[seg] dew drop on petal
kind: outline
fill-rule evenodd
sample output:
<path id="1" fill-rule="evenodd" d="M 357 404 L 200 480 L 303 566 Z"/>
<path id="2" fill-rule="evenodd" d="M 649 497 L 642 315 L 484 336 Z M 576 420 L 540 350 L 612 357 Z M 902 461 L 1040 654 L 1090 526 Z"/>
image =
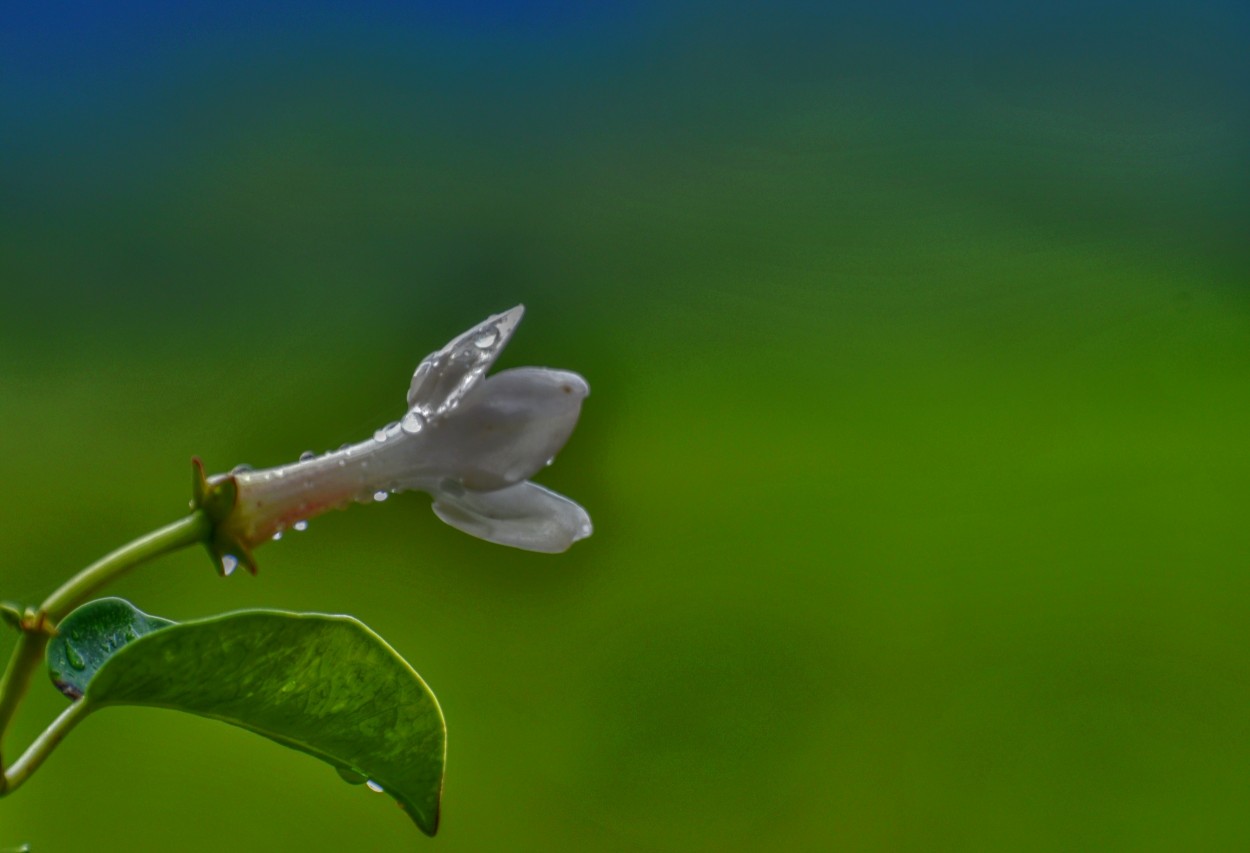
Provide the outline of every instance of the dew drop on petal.
<path id="1" fill-rule="evenodd" d="M 233 467 L 229 473 L 233 475 L 250 472 L 254 470 L 253 466 L 246 464 L 240 464 Z"/>
<path id="2" fill-rule="evenodd" d="M 227 554 L 221 558 L 221 563 L 222 571 L 225 576 L 229 576 L 234 572 L 238 565 L 238 560 L 235 556 Z"/>
<path id="3" fill-rule="evenodd" d="M 437 364 L 436 360 L 423 361 L 423 362 L 417 366 L 412 381 L 414 385 L 418 385 L 424 382 L 426 378 Z"/>
<path id="4" fill-rule="evenodd" d="M 283 536 L 283 531 L 276 531 L 272 537 L 272 541 L 280 541 Z"/>
<path id="5" fill-rule="evenodd" d="M 371 779 L 370 779 L 365 782 L 367 788 L 372 791 L 378 793 L 382 793 L 384 789 L 380 784 Z"/>
<path id="6" fill-rule="evenodd" d="M 387 491 L 379 490 L 373 493 L 373 500 L 378 502 L 385 501 L 389 496 Z"/>
<path id="7" fill-rule="evenodd" d="M 492 327 L 484 330 L 475 337 L 473 341 L 474 345 L 480 349 L 487 349 L 494 345 L 498 338 L 498 331 Z"/>
<path id="8" fill-rule="evenodd" d="M 302 453 L 299 457 L 299 461 L 303 462 L 308 461 L 316 457 L 316 455 L 313 451 L 309 450 Z"/>
<path id="9" fill-rule="evenodd" d="M 415 410 L 407 413 L 400 423 L 403 432 L 412 435 L 420 432 L 425 427 L 425 419 L 422 414 Z"/>
<path id="10" fill-rule="evenodd" d="M 301 520 L 296 522 L 292 525 L 293 529 L 300 532 L 306 531 L 308 527 L 308 522 L 305 520 Z"/>
<path id="11" fill-rule="evenodd" d="M 374 440 L 380 443 L 386 441 L 387 435 L 385 428 L 380 428 L 375 431 L 374 436 Z"/>

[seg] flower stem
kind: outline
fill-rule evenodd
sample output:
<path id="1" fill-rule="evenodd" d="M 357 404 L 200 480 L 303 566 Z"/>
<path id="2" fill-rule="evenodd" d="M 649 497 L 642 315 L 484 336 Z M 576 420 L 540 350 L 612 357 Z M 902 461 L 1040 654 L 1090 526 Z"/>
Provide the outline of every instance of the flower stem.
<path id="1" fill-rule="evenodd" d="M 205 512 L 198 509 L 186 517 L 141 537 L 103 557 L 74 576 L 44 601 L 29 627 L 24 626 L 0 683 L 0 769 L 4 774 L 0 782 L 0 797 L 17 786 L 43 759 L 77 721 L 77 717 L 68 712 L 59 716 L 11 768 L 5 768 L 2 756 L 3 741 L 15 713 L 40 662 L 56 623 L 107 584 L 139 565 L 158 556 L 206 540 L 212 534 L 213 524 Z M 83 704 L 77 701 L 70 711 Z"/>
<path id="2" fill-rule="evenodd" d="M 59 743 L 89 712 L 90 706 L 81 699 L 74 702 L 67 708 L 36 738 L 19 759 L 6 769 L 3 780 L 3 787 L 0 792 L 7 794 L 15 790 L 36 770 Z"/>
<path id="3" fill-rule="evenodd" d="M 64 584 L 43 603 L 41 610 L 52 622 L 57 622 L 80 604 L 85 602 L 102 586 L 116 579 L 131 569 L 153 558 L 206 540 L 212 531 L 212 523 L 203 511 L 197 510 L 186 517 L 139 538 L 121 547 L 84 569 Z"/>

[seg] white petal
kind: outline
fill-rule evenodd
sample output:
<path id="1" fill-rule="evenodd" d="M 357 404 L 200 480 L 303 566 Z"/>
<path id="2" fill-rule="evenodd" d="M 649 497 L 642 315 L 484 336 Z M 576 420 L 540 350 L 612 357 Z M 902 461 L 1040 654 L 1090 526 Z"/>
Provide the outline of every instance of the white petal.
<path id="1" fill-rule="evenodd" d="M 455 338 L 440 350 L 427 356 L 416 369 L 407 395 L 408 409 L 417 411 L 427 419 L 451 410 L 481 379 L 510 339 L 524 312 L 524 305 L 519 305 L 507 311 L 490 317 L 470 330 Z"/>
<path id="2" fill-rule="evenodd" d="M 577 373 L 546 368 L 516 368 L 493 375 L 475 387 L 454 411 L 432 423 L 424 430 L 421 452 L 423 470 L 414 472 L 427 481 L 456 480 L 469 489 L 484 492 L 496 490 L 527 479 L 548 464 L 565 444 L 579 417 L 582 400 L 590 393 L 586 381 Z"/>
<path id="3" fill-rule="evenodd" d="M 489 492 L 467 492 L 456 495 L 445 492 L 437 494 L 432 509 L 444 522 L 466 533 L 491 542 L 536 552 L 557 553 L 567 550 L 574 542 L 589 536 L 593 530 L 589 516 L 581 506 L 569 499 L 534 483 L 526 481 L 497 491 Z"/>

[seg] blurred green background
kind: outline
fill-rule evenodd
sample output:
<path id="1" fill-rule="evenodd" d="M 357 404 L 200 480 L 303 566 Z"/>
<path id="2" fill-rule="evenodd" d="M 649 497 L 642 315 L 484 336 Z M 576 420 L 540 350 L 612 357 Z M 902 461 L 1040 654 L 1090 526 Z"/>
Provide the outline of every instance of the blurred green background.
<path id="1" fill-rule="evenodd" d="M 501 1 L 415 5 L 5 6 L 0 31 L 0 512 L 0 597 L 34 603 L 89 560 L 184 511 L 193 453 L 214 470 L 276 464 L 360 438 L 401 414 L 410 371 L 421 357 L 484 316 L 524 301 L 529 312 L 500 366 L 543 364 L 582 371 L 594 389 L 572 442 L 540 480 L 588 507 L 597 533 L 559 558 L 520 553 L 473 540 L 439 524 L 419 494 L 330 515 L 258 553 L 260 577 L 217 578 L 203 552 L 179 554 L 126 578 L 114 592 L 175 620 L 255 605 L 354 613 L 411 660 L 440 698 L 450 727 L 443 828 L 430 842 L 384 797 L 344 785 L 329 767 L 236 728 L 160 710 L 109 709 L 82 725 L 24 788 L 0 803 L 0 846 L 30 841 L 33 850 L 868 850 L 1247 849 L 1250 845 L 1250 535 L 1250 276 L 1250 21 L 1238 3 L 1056 5 L 1022 11 L 985 4 L 776 5 L 754 12 L 694 4 L 613 6 Z M 8 749 L 32 738 L 65 700 L 38 682 Z"/>

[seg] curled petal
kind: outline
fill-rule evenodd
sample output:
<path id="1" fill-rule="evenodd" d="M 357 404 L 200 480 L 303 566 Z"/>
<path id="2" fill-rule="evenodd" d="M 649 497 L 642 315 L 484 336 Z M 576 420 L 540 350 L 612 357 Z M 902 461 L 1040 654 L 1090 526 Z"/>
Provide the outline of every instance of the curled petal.
<path id="1" fill-rule="evenodd" d="M 416 368 L 407 396 L 408 407 L 428 419 L 452 410 L 480 380 L 493 363 L 510 339 L 524 312 L 524 305 L 519 305 L 507 311 L 490 317 L 470 330 L 455 338 L 440 350 L 427 356 Z"/>
<path id="2" fill-rule="evenodd" d="M 445 490 L 437 495 L 432 509 L 442 521 L 466 533 L 491 542 L 536 552 L 557 553 L 565 551 L 575 542 L 592 534 L 590 517 L 581 506 L 569 499 L 534 483 L 526 481 L 494 492 L 465 492 L 457 495 Z"/>
<path id="3" fill-rule="evenodd" d="M 449 477 L 468 489 L 486 492 L 500 489 L 526 479 L 548 464 L 565 444 L 576 425 L 582 402 L 590 391 L 587 382 L 577 373 L 545 368 L 518 368 L 497 373 L 476 386 L 452 413 L 427 428 L 420 456 L 425 463 L 418 471 L 427 481 L 433 473 L 437 482 Z"/>

